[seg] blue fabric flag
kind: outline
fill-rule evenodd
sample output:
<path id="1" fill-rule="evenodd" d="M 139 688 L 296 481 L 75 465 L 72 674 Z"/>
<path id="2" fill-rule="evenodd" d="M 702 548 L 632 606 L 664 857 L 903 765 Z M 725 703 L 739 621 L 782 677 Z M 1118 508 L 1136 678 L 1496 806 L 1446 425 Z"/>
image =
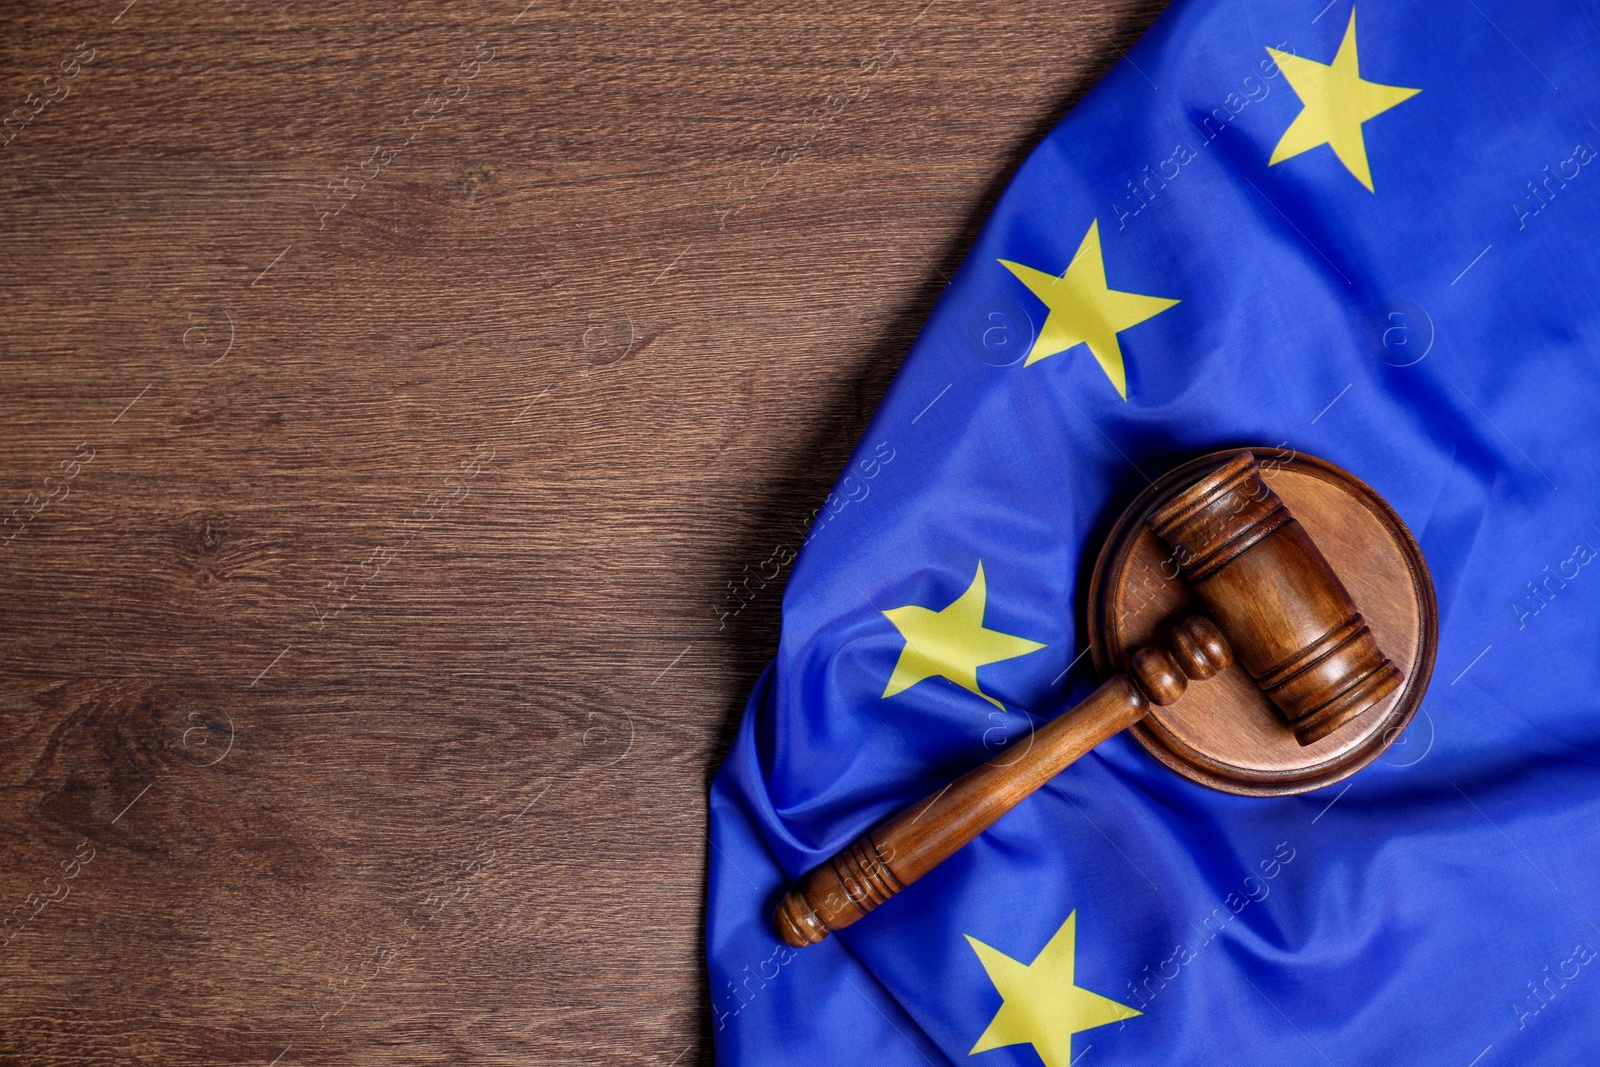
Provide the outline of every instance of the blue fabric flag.
<path id="1" fill-rule="evenodd" d="M 779 653 L 752 693 L 738 737 L 712 788 L 707 940 L 713 1028 L 721 1064 L 1157 1065 L 1586 1064 L 1600 1060 L 1600 564 L 1600 8 L 1555 0 L 1178 0 L 1021 166 L 919 337 L 799 555 L 786 590 Z M 1081 586 L 1109 518 L 1150 478 L 1203 451 L 1283 443 L 1350 469 L 1388 499 L 1418 538 L 1436 583 L 1441 631 L 1432 688 L 1402 741 L 1348 781 L 1308 795 L 1263 800 L 1214 792 L 1169 772 L 1124 735 L 1102 744 L 924 879 L 851 928 L 803 951 L 782 947 L 768 918 L 782 888 L 882 819 L 939 787 L 1090 690 Z"/>

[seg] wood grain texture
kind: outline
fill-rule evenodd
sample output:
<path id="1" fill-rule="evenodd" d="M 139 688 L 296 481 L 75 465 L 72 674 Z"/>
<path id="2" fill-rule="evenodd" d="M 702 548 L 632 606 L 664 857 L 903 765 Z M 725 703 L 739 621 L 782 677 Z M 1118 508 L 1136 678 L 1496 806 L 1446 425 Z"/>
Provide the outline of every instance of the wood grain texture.
<path id="1" fill-rule="evenodd" d="M 690 1064 L 711 1058 L 702 954 L 706 786 L 775 640 L 787 560 L 996 194 L 1024 154 L 1153 18 L 1159 2 L 831 5 L 791 3 L 193 3 L 12 2 L 0 15 L 0 114 L 24 110 L 0 136 L 0 293 L 0 540 L 0 920 L 0 1063 Z"/>

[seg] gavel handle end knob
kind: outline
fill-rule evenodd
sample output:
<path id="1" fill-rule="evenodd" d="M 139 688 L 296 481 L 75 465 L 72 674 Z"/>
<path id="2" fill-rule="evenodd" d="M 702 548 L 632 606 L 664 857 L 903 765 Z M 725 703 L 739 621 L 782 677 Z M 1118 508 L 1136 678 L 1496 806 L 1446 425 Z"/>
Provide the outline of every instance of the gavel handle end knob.
<path id="1" fill-rule="evenodd" d="M 873 832 L 868 832 L 828 861 L 815 868 L 787 893 L 774 913 L 773 923 L 785 943 L 796 948 L 820 942 L 832 931 L 851 925 L 904 888 L 904 884 L 890 867 L 886 857 L 894 855 L 893 848 L 881 849 Z"/>
<path id="2" fill-rule="evenodd" d="M 819 943 L 827 937 L 829 931 L 800 890 L 792 889 L 784 897 L 774 912 L 773 923 L 782 941 L 790 947 L 800 948 Z"/>

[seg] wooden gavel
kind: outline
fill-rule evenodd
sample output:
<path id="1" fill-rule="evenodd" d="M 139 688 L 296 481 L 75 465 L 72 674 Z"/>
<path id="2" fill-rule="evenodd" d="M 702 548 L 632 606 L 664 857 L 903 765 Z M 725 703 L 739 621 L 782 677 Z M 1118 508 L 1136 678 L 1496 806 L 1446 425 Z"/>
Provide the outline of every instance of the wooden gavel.
<path id="1" fill-rule="evenodd" d="M 1081 702 L 1035 732 L 1020 755 L 1011 750 L 973 769 L 952 784 L 886 820 L 805 876 L 778 905 L 773 920 L 782 940 L 796 948 L 822 941 L 828 933 L 852 924 L 945 860 L 1091 748 L 1142 720 L 1152 708 L 1179 701 L 1191 679 L 1204 681 L 1237 660 L 1263 690 L 1301 746 L 1310 745 L 1378 704 L 1402 685 L 1403 673 L 1383 654 L 1344 586 L 1308 534 L 1263 479 L 1253 454 L 1239 453 L 1152 512 L 1147 524 L 1173 551 L 1173 559 L 1208 615 L 1189 615 L 1172 628 L 1165 649 L 1151 644 L 1132 654 L 1127 671 L 1113 676 Z"/>

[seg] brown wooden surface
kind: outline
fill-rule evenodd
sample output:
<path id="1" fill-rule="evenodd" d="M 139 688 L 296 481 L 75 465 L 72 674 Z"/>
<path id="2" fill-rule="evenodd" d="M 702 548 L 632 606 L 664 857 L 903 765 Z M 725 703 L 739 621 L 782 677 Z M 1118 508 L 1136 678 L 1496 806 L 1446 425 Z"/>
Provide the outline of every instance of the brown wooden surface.
<path id="1" fill-rule="evenodd" d="M 711 1059 L 702 960 L 705 790 L 760 666 L 773 654 L 786 560 L 996 193 L 1022 156 L 1154 16 L 1159 0 L 1087 0 L 1083 4 L 537 3 L 78 2 L 6 4 L 0 15 L 0 110 L 25 109 L 1 137 L 0 376 L 0 591 L 0 919 L 0 1062 L 26 1064 L 699 1063 Z"/>

